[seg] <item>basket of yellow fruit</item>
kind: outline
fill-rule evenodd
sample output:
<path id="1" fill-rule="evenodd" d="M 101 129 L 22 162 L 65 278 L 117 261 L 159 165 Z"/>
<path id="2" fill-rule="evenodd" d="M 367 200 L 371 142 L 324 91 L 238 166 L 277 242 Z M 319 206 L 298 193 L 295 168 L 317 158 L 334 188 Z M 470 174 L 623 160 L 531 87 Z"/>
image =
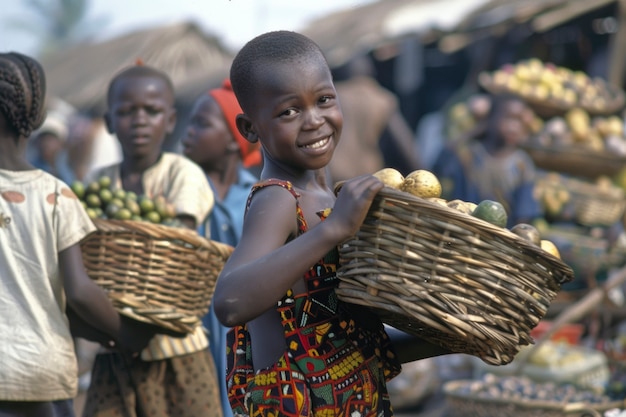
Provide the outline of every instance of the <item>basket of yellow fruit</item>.
<path id="1" fill-rule="evenodd" d="M 479 83 L 484 89 L 493 94 L 504 93 L 514 94 L 525 100 L 537 114 L 546 117 L 550 117 L 563 114 L 570 109 L 579 107 L 594 115 L 607 115 L 614 114 L 624 108 L 625 100 L 624 92 L 619 88 L 608 83 L 600 78 L 593 78 L 581 71 L 576 71 L 549 63 L 545 63 L 535 57 L 512 64 L 506 64 L 491 73 L 487 72 L 481 73 L 478 79 Z"/>
<path id="2" fill-rule="evenodd" d="M 104 177 L 89 184 L 74 183 L 71 187 L 82 201 L 97 230 L 81 242 L 84 263 L 88 274 L 106 292 L 119 312 L 134 319 L 157 325 L 182 334 L 193 331 L 208 311 L 218 275 L 233 250 L 231 246 L 204 238 L 176 221 L 172 208 L 161 198 L 149 198 L 119 189 L 111 190 L 108 178 Z"/>
<path id="3" fill-rule="evenodd" d="M 340 246 L 340 258 L 338 296 L 344 301 L 369 307 L 386 323 L 398 329 L 420 337 L 454 352 L 471 354 L 490 364 L 500 365 L 511 362 L 521 347 L 533 343 L 530 332 L 544 316 L 562 284 L 573 279 L 573 270 L 561 261 L 555 245 L 541 238 L 539 231 L 531 225 L 521 224 L 507 229 L 507 215 L 500 203 L 488 200 L 476 204 L 459 200 L 447 201 L 441 198 L 441 185 L 435 175 L 425 170 L 414 171 L 405 177 L 394 169 L 387 168 L 374 174 L 385 183 L 385 187 L 378 193 L 358 233 Z"/>

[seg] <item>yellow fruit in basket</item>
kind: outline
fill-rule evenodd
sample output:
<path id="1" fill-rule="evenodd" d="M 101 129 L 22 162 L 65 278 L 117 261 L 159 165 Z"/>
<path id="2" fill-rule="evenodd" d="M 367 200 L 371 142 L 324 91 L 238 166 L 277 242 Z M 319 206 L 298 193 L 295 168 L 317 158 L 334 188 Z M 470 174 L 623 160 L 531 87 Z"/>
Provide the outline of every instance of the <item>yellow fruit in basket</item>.
<path id="1" fill-rule="evenodd" d="M 408 174 L 400 186 L 400 190 L 410 193 L 418 197 L 425 198 L 441 198 L 442 190 L 441 184 L 437 177 L 431 172 L 427 170 L 417 170 Z"/>
<path id="2" fill-rule="evenodd" d="M 154 211 L 150 211 L 144 215 L 144 219 L 150 222 L 157 224 L 161 222 L 161 217 L 158 212 Z"/>
<path id="3" fill-rule="evenodd" d="M 384 168 L 372 174 L 381 181 L 387 186 L 398 189 L 404 180 L 404 176 L 397 170 L 393 168 Z"/>
<path id="4" fill-rule="evenodd" d="M 474 207 L 469 203 L 459 199 L 455 199 L 447 202 L 447 206 L 460 212 L 467 214 L 471 214 L 473 211 L 475 207 Z"/>
<path id="5" fill-rule="evenodd" d="M 555 244 L 551 241 L 546 239 L 542 239 L 540 242 L 540 248 L 549 253 L 555 257 L 559 259 L 561 259 L 560 253 L 558 249 Z"/>

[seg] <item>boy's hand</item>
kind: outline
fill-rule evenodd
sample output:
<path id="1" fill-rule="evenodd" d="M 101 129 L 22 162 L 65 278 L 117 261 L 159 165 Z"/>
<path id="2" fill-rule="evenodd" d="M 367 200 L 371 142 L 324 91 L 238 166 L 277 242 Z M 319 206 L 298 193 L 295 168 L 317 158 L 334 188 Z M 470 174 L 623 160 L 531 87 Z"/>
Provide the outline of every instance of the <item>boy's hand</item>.
<path id="1" fill-rule="evenodd" d="M 171 332 L 162 327 L 146 323 L 123 316 L 121 316 L 122 320 L 121 323 L 120 336 L 117 345 L 117 349 L 133 352 L 138 352 L 144 349 L 156 334 L 167 334 L 171 336 L 180 337 L 180 334 Z"/>
<path id="2" fill-rule="evenodd" d="M 364 175 L 349 180 L 343 183 L 338 193 L 337 198 L 331 214 L 325 222 L 331 221 L 337 233 L 340 233 L 341 240 L 347 239 L 354 235 L 358 231 L 366 216 L 375 196 L 385 186 L 382 182 L 372 175 Z"/>

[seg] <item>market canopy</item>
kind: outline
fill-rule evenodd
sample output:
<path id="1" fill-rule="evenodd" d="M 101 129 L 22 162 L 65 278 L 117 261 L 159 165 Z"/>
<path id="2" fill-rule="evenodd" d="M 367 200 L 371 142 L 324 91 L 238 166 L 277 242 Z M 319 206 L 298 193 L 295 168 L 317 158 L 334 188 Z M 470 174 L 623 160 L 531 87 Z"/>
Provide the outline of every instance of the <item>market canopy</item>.
<path id="1" fill-rule="evenodd" d="M 595 10 L 618 2 L 618 0 L 490 0 L 469 13 L 453 28 L 450 34 L 444 35 L 440 41 L 440 48 L 446 52 L 453 52 L 466 46 L 481 38 L 502 34 L 516 25 L 527 24 L 532 30 L 539 33 L 548 31 L 578 17 Z"/>
<path id="2" fill-rule="evenodd" d="M 359 7 L 354 7 L 329 14 L 310 22 L 301 32 L 318 43 L 324 52 L 331 66 L 339 66 L 356 56 L 370 51 L 408 36 L 421 36 L 429 39 L 434 35 L 450 30 L 471 12 L 487 2 L 489 0 L 381 0 Z"/>
<path id="3" fill-rule="evenodd" d="M 47 75 L 48 95 L 63 99 L 81 111 L 99 114 L 104 113 L 106 88 L 112 76 L 124 67 L 134 64 L 138 59 L 167 73 L 171 78 L 175 87 L 177 100 L 191 101 L 205 89 L 219 84 L 222 78 L 226 76 L 233 57 L 220 43 L 216 38 L 206 34 L 194 23 L 184 22 L 176 24 L 133 32 L 122 36 L 99 43 L 85 43 L 56 53 L 41 60 Z"/>

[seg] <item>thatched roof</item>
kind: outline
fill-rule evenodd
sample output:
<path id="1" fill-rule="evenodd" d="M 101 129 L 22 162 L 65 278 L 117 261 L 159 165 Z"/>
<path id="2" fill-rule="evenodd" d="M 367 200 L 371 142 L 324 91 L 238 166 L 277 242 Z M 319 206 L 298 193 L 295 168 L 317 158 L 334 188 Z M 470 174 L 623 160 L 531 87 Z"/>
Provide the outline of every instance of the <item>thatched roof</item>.
<path id="1" fill-rule="evenodd" d="M 233 55 L 223 47 L 217 39 L 205 33 L 194 23 L 182 23 L 133 32 L 101 43 L 85 43 L 57 53 L 41 60 L 47 75 L 49 95 L 61 98 L 80 110 L 96 114 L 102 114 L 104 110 L 106 88 L 113 75 L 121 69 L 135 63 L 139 58 L 146 64 L 161 69 L 170 75 L 176 89 L 177 99 L 189 102 L 207 88 L 218 85 L 227 74 Z"/>
<path id="2" fill-rule="evenodd" d="M 488 1 L 486 0 L 380 0 L 360 7 L 353 7 L 323 16 L 309 23 L 301 32 L 317 42 L 324 52 L 331 66 L 339 66 L 356 56 L 395 42 L 407 36 L 416 36 L 425 41 L 434 39 L 457 25 L 466 15 Z"/>
<path id="3" fill-rule="evenodd" d="M 478 39 L 495 35 L 501 35 L 516 25 L 527 24 L 535 33 L 545 32 L 595 10 L 617 3 L 619 0 L 491 0 L 467 15 L 454 29 L 451 34 L 444 36 L 440 42 L 441 49 L 445 51 L 450 52 L 463 48 Z"/>

